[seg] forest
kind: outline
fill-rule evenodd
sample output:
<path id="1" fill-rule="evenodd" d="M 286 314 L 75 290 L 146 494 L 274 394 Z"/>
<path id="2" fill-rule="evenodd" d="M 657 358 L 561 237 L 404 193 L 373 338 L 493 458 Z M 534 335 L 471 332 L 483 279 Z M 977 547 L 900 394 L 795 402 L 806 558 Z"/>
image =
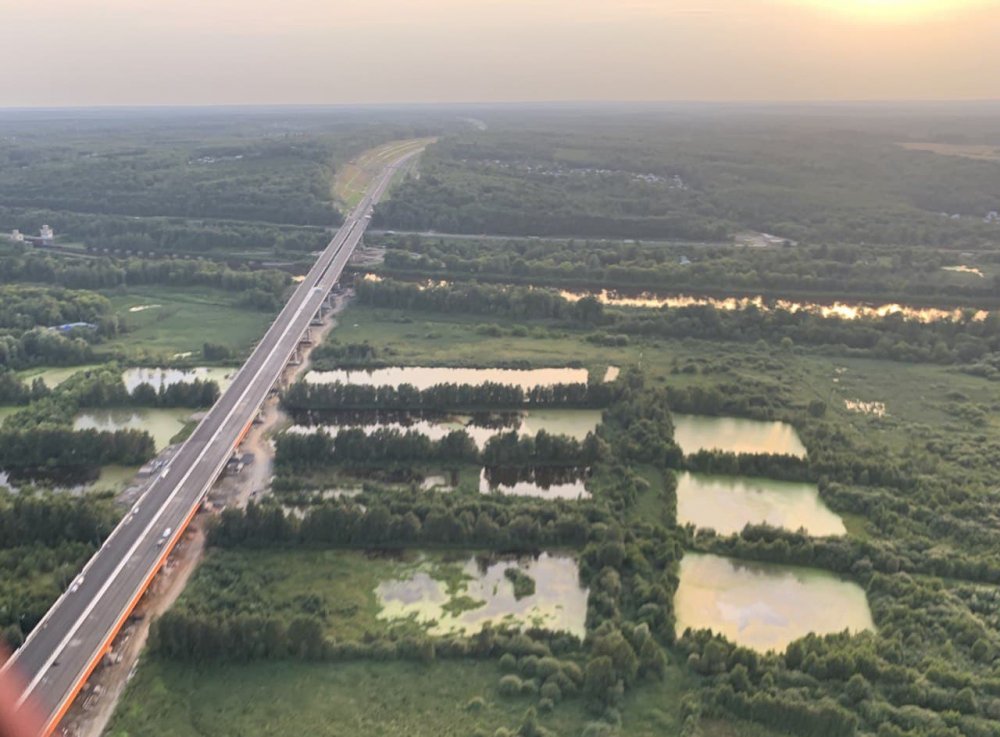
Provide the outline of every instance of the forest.
<path id="1" fill-rule="evenodd" d="M 995 250 L 961 254 L 943 249 L 851 244 L 785 245 L 762 248 L 729 245 L 712 247 L 696 244 L 609 241 L 508 239 L 469 239 L 411 235 L 381 235 L 378 241 L 388 249 L 377 273 L 401 277 L 471 279 L 487 282 L 514 283 L 615 291 L 629 297 L 645 291 L 717 296 L 797 296 L 826 300 L 867 299 L 883 303 L 898 300 L 922 303 L 993 306 L 1000 278 L 996 269 L 1000 256 Z M 963 266 L 972 271 L 954 271 Z"/>
<path id="2" fill-rule="evenodd" d="M 730 242 L 735 234 L 750 230 L 802 242 L 904 244 L 966 249 L 994 248 L 1000 240 L 1000 229 L 983 221 L 987 213 L 999 209 L 1000 172 L 992 162 L 933 155 L 897 145 L 912 135 L 913 121 L 785 117 L 778 113 L 744 114 L 722 119 L 706 114 L 607 116 L 552 112 L 518 119 L 500 117 L 487 131 L 471 131 L 444 139 L 428 149 L 419 178 L 410 179 L 377 215 L 376 224 L 389 229 L 468 234 L 552 236 Z M 964 134 L 962 122 L 953 122 L 951 134 Z"/>

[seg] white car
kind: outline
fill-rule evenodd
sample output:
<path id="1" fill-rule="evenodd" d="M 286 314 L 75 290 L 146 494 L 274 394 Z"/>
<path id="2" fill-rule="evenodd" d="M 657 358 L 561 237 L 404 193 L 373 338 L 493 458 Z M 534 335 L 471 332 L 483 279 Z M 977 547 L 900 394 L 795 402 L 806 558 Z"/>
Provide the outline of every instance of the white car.
<path id="1" fill-rule="evenodd" d="M 70 588 L 70 592 L 73 593 L 77 591 L 84 582 L 85 579 L 83 575 L 81 575 L 74 581 Z"/>

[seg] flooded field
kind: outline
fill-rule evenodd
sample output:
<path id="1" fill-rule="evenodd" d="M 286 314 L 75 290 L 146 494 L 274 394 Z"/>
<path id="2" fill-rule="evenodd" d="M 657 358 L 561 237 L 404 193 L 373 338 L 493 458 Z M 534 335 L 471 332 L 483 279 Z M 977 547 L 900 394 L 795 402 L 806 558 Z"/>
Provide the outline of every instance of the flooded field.
<path id="1" fill-rule="evenodd" d="M 451 634 L 475 634 L 487 623 L 542 627 L 584 637 L 588 591 L 580 585 L 578 566 L 571 556 L 543 554 L 538 557 L 500 558 L 486 559 L 472 557 L 452 563 L 433 563 L 425 558 L 399 573 L 399 577 L 380 582 L 375 591 L 380 609 L 377 618 L 392 621 L 410 620 L 426 626 L 429 633 L 440 636 Z M 530 593 L 524 590 L 517 592 L 511 578 L 526 577 L 531 580 Z M 508 574 L 508 569 L 515 569 L 519 576 Z"/>
<path id="2" fill-rule="evenodd" d="M 794 531 L 802 529 L 811 536 L 845 535 L 846 531 L 843 521 L 824 504 L 815 484 L 786 482 L 767 479 L 713 476 L 683 472 L 677 475 L 677 520 L 680 525 L 692 524 L 699 528 L 711 528 L 720 534 L 726 535 L 740 532 L 747 525 L 765 524 Z"/>
<path id="3" fill-rule="evenodd" d="M 480 474 L 479 485 L 479 493 L 519 496 L 529 496 L 552 500 L 556 499 L 575 500 L 590 498 L 590 493 L 586 490 L 585 483 L 589 469 L 568 467 L 551 468 L 539 467 L 537 468 L 483 468 Z"/>
<path id="4" fill-rule="evenodd" d="M 543 409 L 520 412 L 467 414 L 387 412 L 317 412 L 295 417 L 299 423 L 290 428 L 291 432 L 314 432 L 320 428 L 333 435 L 343 428 L 358 427 L 370 434 L 378 429 L 395 429 L 402 432 L 415 431 L 437 440 L 456 430 L 465 430 L 481 450 L 491 437 L 499 433 L 517 430 L 521 434 L 536 435 L 541 429 L 551 434 L 564 435 L 582 440 L 601 423 L 602 410 L 578 410 Z"/>
<path id="5" fill-rule="evenodd" d="M 739 561 L 714 555 L 687 553 L 680 563 L 680 582 L 675 598 L 678 635 L 686 629 L 710 629 L 735 643 L 763 652 L 771 650 L 782 652 L 789 643 L 812 632 L 820 635 L 847 631 L 856 632 L 875 629 L 864 591 L 856 584 L 819 570 Z"/>
<path id="6" fill-rule="evenodd" d="M 605 305 L 611 306 L 654 309 L 699 306 L 710 306 L 716 309 L 729 311 L 753 308 L 763 311 L 803 312 L 824 317 L 834 317 L 847 320 L 879 318 L 900 315 L 905 319 L 926 323 L 946 320 L 957 321 L 965 319 L 967 310 L 917 307 L 893 303 L 882 304 L 859 302 L 835 302 L 826 304 L 777 299 L 766 299 L 760 296 L 719 298 L 684 295 L 659 295 L 647 292 L 631 295 L 616 291 L 582 292 L 563 290 L 560 295 L 571 302 L 592 295 Z M 972 310 L 974 320 L 985 320 L 989 313 L 984 310 Z M 973 273 L 968 269 L 955 267 L 951 270 Z"/>
<path id="7" fill-rule="evenodd" d="M 690 454 L 703 450 L 716 450 L 735 453 L 754 453 L 785 454 L 800 457 L 806 457 L 806 449 L 794 428 L 786 423 L 761 421 L 738 418 L 675 414 L 673 418 L 675 426 L 675 440 L 685 454 Z"/>
<path id="8" fill-rule="evenodd" d="M 198 367 L 190 369 L 156 368 L 131 368 L 124 371 L 122 377 L 129 393 L 142 383 L 150 384 L 156 389 L 183 382 L 192 382 L 196 380 L 209 381 L 214 381 L 219 385 L 220 391 L 225 391 L 237 369 L 220 367 Z"/>
<path id="9" fill-rule="evenodd" d="M 85 411 L 76 417 L 73 426 L 75 430 L 94 429 L 105 431 L 113 431 L 121 429 L 146 430 L 153 438 L 158 452 L 169 445 L 172 438 L 182 430 L 185 422 L 192 416 L 191 409 L 154 409 L 138 408 L 136 409 L 98 409 Z"/>
<path id="10" fill-rule="evenodd" d="M 339 383 L 377 386 L 409 384 L 420 390 L 441 384 L 459 384 L 478 385 L 486 383 L 495 383 L 518 386 L 526 390 L 539 386 L 586 383 L 588 379 L 588 369 L 578 368 L 503 369 L 489 369 L 442 367 L 390 367 L 370 370 L 357 370 L 311 371 L 306 374 L 305 381 L 313 383 Z"/>

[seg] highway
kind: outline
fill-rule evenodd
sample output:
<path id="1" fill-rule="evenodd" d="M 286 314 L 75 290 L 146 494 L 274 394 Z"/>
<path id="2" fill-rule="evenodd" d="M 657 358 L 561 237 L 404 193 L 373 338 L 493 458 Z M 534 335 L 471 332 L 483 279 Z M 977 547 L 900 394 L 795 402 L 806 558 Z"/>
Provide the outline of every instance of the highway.
<path id="1" fill-rule="evenodd" d="M 13 669 L 26 686 L 17 707 L 27 704 L 47 722 L 42 735 L 51 734 L 132 611 L 222 471 L 273 386 L 277 382 L 312 319 L 339 278 L 368 225 L 373 206 L 381 199 L 397 171 L 420 151 L 407 152 L 386 167 L 348 217 L 289 300 L 224 393 L 166 466 L 158 469 L 156 479 L 21 646 L 4 667 Z"/>

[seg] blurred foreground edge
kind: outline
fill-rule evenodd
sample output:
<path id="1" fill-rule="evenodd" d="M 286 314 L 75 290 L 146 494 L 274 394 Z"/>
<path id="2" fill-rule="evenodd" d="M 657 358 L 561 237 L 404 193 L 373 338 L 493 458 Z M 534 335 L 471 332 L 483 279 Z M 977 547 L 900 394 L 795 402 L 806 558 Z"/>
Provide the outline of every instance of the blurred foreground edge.
<path id="1" fill-rule="evenodd" d="M 41 737 L 45 725 L 30 699 L 18 706 L 18 702 L 25 690 L 25 685 L 16 671 L 15 666 L 5 667 L 10 654 L 4 646 L 0 645 L 0 737 Z"/>

